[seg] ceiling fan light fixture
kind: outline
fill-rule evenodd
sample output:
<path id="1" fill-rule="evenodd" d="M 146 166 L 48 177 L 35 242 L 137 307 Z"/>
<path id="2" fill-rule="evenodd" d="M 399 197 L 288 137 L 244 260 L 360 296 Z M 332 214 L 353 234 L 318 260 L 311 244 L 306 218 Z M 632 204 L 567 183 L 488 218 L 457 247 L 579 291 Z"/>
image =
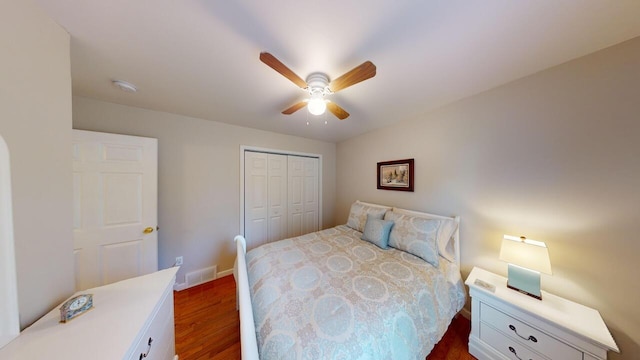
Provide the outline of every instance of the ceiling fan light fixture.
<path id="1" fill-rule="evenodd" d="M 307 77 L 306 83 L 308 84 L 307 91 L 309 91 L 310 97 L 307 106 L 309 112 L 314 115 L 321 115 L 325 113 L 327 107 L 324 97 L 325 95 L 330 93 L 328 86 L 329 79 L 327 75 L 323 73 L 316 72 L 311 74 Z"/>
<path id="2" fill-rule="evenodd" d="M 309 112 L 313 115 L 321 115 L 325 113 L 326 109 L 326 103 L 322 95 L 323 94 L 314 94 L 308 102 L 307 107 Z"/>
<path id="3" fill-rule="evenodd" d="M 310 98 L 298 102 L 281 112 L 285 115 L 290 115 L 306 106 L 309 112 L 314 115 L 323 115 L 327 109 L 341 121 L 349 117 L 349 113 L 335 103 L 324 99 L 325 95 L 330 95 L 363 81 L 371 78 L 376 75 L 376 66 L 370 61 L 366 61 L 329 83 L 329 78 L 326 74 L 319 72 L 312 73 L 307 77 L 306 81 L 301 78 L 279 60 L 271 54 L 267 52 L 261 52 L 259 57 L 262 62 L 298 86 L 303 90 L 309 92 Z"/>

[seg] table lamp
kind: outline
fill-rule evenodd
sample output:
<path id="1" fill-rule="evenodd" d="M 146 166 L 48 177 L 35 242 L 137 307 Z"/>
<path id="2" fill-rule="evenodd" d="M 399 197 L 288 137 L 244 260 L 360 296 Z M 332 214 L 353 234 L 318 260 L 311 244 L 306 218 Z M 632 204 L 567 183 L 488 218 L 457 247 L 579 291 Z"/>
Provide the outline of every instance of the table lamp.
<path id="1" fill-rule="evenodd" d="M 548 250 L 544 242 L 528 239 L 523 236 L 519 237 L 507 235 L 504 235 L 501 247 L 500 256 L 500 260 L 504 261 L 508 263 L 508 288 L 515 290 L 538 299 L 542 301 L 542 296 L 540 288 L 540 273 L 552 274 Z"/>

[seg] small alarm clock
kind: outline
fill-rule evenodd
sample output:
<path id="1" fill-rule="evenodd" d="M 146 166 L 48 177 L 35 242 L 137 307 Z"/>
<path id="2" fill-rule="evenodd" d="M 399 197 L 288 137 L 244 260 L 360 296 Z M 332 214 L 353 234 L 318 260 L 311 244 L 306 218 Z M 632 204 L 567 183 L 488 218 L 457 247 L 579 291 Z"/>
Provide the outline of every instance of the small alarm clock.
<path id="1" fill-rule="evenodd" d="M 93 308 L 93 303 L 92 294 L 80 294 L 66 301 L 60 308 L 60 322 L 65 323 L 70 320 L 88 311 Z"/>

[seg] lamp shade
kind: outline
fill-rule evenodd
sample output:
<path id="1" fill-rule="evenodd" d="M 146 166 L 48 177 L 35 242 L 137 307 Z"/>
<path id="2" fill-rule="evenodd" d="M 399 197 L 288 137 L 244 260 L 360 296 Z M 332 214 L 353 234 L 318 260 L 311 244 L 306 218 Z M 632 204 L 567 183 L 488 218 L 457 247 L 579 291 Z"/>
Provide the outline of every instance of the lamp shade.
<path id="1" fill-rule="evenodd" d="M 552 274 L 548 249 L 544 242 L 527 239 L 523 237 L 517 237 L 508 235 L 504 235 L 501 247 L 500 256 L 500 260 L 504 261 L 511 264 L 550 275 Z"/>

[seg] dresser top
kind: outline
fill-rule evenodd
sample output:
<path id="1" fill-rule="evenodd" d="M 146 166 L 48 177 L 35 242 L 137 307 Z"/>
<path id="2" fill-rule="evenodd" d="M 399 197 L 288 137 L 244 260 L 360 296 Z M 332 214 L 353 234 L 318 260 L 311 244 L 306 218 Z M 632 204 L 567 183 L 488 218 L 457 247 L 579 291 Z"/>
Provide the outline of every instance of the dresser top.
<path id="1" fill-rule="evenodd" d="M 60 323 L 59 305 L 26 329 L 17 337 L 0 350 L 0 358 L 17 360 L 58 358 L 63 359 L 121 359 L 126 356 L 164 294 L 173 284 L 178 266 L 146 275 L 95 288 L 82 291 L 75 294 L 93 294 L 93 309 L 66 323 Z"/>
<path id="2" fill-rule="evenodd" d="M 485 293 L 502 301 L 517 307 L 533 316 L 549 321 L 567 330 L 614 351 L 619 352 L 618 348 L 599 312 L 596 310 L 543 291 L 541 301 L 505 287 L 508 279 L 475 266 L 465 282 L 473 290 Z M 495 286 L 495 291 L 493 292 L 475 284 L 476 278 Z"/>

